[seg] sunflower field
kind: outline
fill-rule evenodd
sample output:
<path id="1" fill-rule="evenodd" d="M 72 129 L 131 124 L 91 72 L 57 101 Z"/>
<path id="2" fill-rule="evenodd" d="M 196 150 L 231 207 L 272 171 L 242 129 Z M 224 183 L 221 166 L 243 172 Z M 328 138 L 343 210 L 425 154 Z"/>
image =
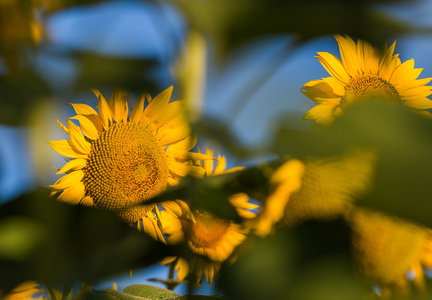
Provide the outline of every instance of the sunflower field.
<path id="1" fill-rule="evenodd" d="M 293 299 L 297 300 L 396 299 L 432 299 L 432 174 L 432 84 L 432 22 L 432 3 L 427 0 L 253 0 L 0 0 L 0 300 L 134 300 Z"/>

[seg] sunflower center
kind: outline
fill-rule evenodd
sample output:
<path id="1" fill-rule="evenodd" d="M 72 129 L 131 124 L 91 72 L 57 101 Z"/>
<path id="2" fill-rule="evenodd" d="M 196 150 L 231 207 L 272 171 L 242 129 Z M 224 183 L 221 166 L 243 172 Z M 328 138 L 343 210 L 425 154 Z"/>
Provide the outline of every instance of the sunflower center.
<path id="1" fill-rule="evenodd" d="M 196 221 L 196 225 L 189 221 L 182 221 L 182 225 L 187 239 L 197 248 L 212 248 L 216 246 L 219 242 L 225 235 L 230 227 L 230 222 L 226 220 L 219 219 L 210 214 L 206 212 L 198 213 L 194 212 L 194 216 Z"/>
<path id="2" fill-rule="evenodd" d="M 150 198 L 162 191 L 166 187 L 169 171 L 167 159 L 164 149 L 158 142 L 152 132 L 140 125 L 127 122 L 113 124 L 108 130 L 100 134 L 98 138 L 91 143 L 91 148 L 84 174 L 83 182 L 85 187 L 86 195 L 90 196 L 97 207 L 113 210 L 118 210 Z"/>
<path id="3" fill-rule="evenodd" d="M 401 101 L 400 95 L 393 85 L 387 81 L 379 77 L 371 75 L 364 75 L 359 77 L 353 77 L 350 81 L 345 88 L 346 94 L 343 98 L 343 102 L 347 104 L 352 103 L 358 103 L 368 101 L 373 101 L 377 99 L 391 103 L 397 103 Z"/>

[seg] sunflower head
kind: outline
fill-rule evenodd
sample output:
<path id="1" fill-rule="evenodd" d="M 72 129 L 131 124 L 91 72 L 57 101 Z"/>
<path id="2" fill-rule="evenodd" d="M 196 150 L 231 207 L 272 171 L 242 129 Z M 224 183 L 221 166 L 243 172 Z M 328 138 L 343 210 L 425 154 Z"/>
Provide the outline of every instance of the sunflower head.
<path id="1" fill-rule="evenodd" d="M 154 204 L 145 205 L 145 201 L 164 191 L 167 187 L 178 183 L 181 178 L 188 174 L 203 176 L 205 171 L 202 166 L 193 165 L 194 159 L 208 159 L 205 155 L 189 152 L 195 145 L 196 140 L 190 136 L 190 130 L 183 113 L 182 101 L 170 102 L 172 86 L 152 99 L 149 94 L 144 93 L 140 95 L 135 106 L 129 114 L 127 92 L 118 88 L 113 90 L 109 99 L 98 90 L 93 90 L 98 99 L 98 113 L 91 106 L 84 104 L 71 104 L 77 115 L 67 120 L 67 127 L 58 122 L 60 126 L 68 135 L 70 139 L 48 142 L 54 150 L 67 157 L 68 162 L 56 174 L 66 174 L 51 186 L 52 195 L 59 193 L 58 200 L 74 204 L 86 204 L 114 211 L 124 221 L 130 223 L 138 223 L 153 236 L 163 240 L 162 226 L 158 206 Z M 174 201 L 163 204 L 173 215 L 194 218 L 186 205 Z M 79 126 L 75 124 L 72 120 L 79 121 Z"/>
<path id="2" fill-rule="evenodd" d="M 347 219 L 353 232 L 352 241 L 352 248 L 357 268 L 362 275 L 373 284 L 382 286 L 384 293 L 389 294 L 405 294 L 409 292 L 410 286 L 407 279 L 407 271 L 414 271 L 414 284 L 419 288 L 424 288 L 424 278 L 423 267 L 430 267 L 431 243 L 431 239 L 430 230 L 413 224 L 395 217 L 387 215 L 367 209 L 359 208 L 355 208 Z"/>
<path id="3" fill-rule="evenodd" d="M 177 279 L 181 281 L 190 273 L 195 269 L 196 276 L 194 282 L 200 284 L 203 273 L 210 285 L 217 274 L 222 262 L 226 261 L 232 254 L 235 248 L 243 242 L 246 238 L 246 232 L 242 226 L 230 220 L 222 219 L 207 211 L 193 211 L 194 223 L 187 220 L 183 220 L 176 218 L 164 211 L 162 211 L 165 226 L 164 231 L 167 236 L 167 240 L 168 244 L 174 244 L 185 241 L 193 253 L 198 255 L 189 260 L 182 258 L 167 258 L 161 263 L 166 264 L 175 264 L 175 268 L 178 270 Z M 242 218 L 250 218 L 256 215 L 250 209 L 256 209 L 258 206 L 247 201 L 250 199 L 244 194 L 236 194 L 228 199 Z M 202 163 L 206 176 L 212 176 L 244 169 L 238 167 L 226 170 L 226 158 L 219 155 L 215 166 L 212 160 L 206 160 Z M 209 157 L 213 156 L 213 152 L 207 149 L 205 155 Z"/>
<path id="4" fill-rule="evenodd" d="M 330 124 L 337 116 L 341 115 L 346 107 L 359 103 L 369 101 L 382 101 L 390 103 L 399 103 L 411 108 L 425 115 L 430 115 L 423 110 L 432 108 L 432 102 L 427 98 L 431 93 L 431 86 L 426 86 L 432 78 L 417 79 L 422 69 L 414 69 L 414 59 L 402 63 L 397 54 L 393 54 L 395 49 L 395 42 L 388 48 L 381 52 L 368 43 L 359 39 L 356 44 L 349 36 L 344 37 L 337 35 L 335 37 L 339 46 L 341 58 L 326 52 L 319 52 L 317 58 L 331 76 L 320 80 L 313 80 L 307 83 L 302 87 L 301 92 L 318 104 L 304 115 L 304 119 L 313 120 L 321 124 Z"/>

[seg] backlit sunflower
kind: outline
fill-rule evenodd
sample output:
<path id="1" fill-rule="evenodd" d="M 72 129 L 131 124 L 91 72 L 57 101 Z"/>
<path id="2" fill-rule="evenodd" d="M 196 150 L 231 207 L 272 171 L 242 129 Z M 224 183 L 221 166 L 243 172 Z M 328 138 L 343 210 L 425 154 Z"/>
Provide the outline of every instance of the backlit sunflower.
<path id="1" fill-rule="evenodd" d="M 68 161 L 56 174 L 66 174 L 51 186 L 51 196 L 59 192 L 58 200 L 73 204 L 93 205 L 97 207 L 114 211 L 123 221 L 136 224 L 155 239 L 163 240 L 162 219 L 157 205 L 136 205 L 162 192 L 167 187 L 177 184 L 181 178 L 188 174 L 199 176 L 204 176 L 204 168 L 191 164 L 191 160 L 206 159 L 206 155 L 189 152 L 196 142 L 190 135 L 190 129 L 184 117 L 181 101 L 169 102 L 172 92 L 172 86 L 153 98 L 144 93 L 140 95 L 135 106 L 128 116 L 127 92 L 117 87 L 113 90 L 109 101 L 99 90 L 93 90 L 98 99 L 98 113 L 87 104 L 71 104 L 77 115 L 67 120 L 67 127 L 58 121 L 61 128 L 69 135 L 70 139 L 49 142 L 50 146 L 59 153 L 67 157 Z M 180 201 L 168 201 L 160 204 L 168 211 L 177 217 L 193 219 L 188 206 Z M 79 120 L 80 126 L 76 125 L 72 120 Z"/>
<path id="2" fill-rule="evenodd" d="M 414 59 L 401 63 L 398 54 L 393 54 L 395 47 L 395 42 L 387 49 L 381 52 L 368 43 L 359 39 L 356 44 L 349 36 L 343 37 L 337 34 L 335 37 L 338 43 L 341 55 L 341 60 L 329 52 L 319 52 L 317 58 L 331 76 L 320 80 L 313 80 L 307 83 L 302 87 L 301 92 L 318 104 L 304 115 L 304 119 L 313 120 L 321 124 L 330 124 L 337 116 L 341 115 L 346 107 L 357 103 L 375 99 L 392 103 L 401 103 L 424 115 L 431 115 L 423 110 L 432 108 L 432 101 L 427 98 L 431 93 L 431 86 L 426 86 L 432 78 L 417 79 L 423 69 L 414 68 Z"/>
<path id="3" fill-rule="evenodd" d="M 200 285 L 203 273 L 210 286 L 214 277 L 217 277 L 218 272 L 222 263 L 230 257 L 236 247 L 242 243 L 246 238 L 245 231 L 240 225 L 228 220 L 221 219 L 206 211 L 193 211 L 195 223 L 185 220 L 176 219 L 164 211 L 161 212 L 164 216 L 165 223 L 164 232 L 168 235 L 167 240 L 168 244 L 176 244 L 186 240 L 191 250 L 195 253 L 199 255 L 189 260 L 183 258 L 173 257 L 167 257 L 160 264 L 175 264 L 175 269 L 177 269 L 177 281 L 182 282 L 188 274 L 195 270 L 196 277 L 194 282 Z M 250 209 L 258 209 L 257 205 L 248 202 L 249 198 L 246 194 L 237 194 L 232 196 L 228 199 L 237 210 L 241 218 L 251 218 L 256 215 Z M 204 161 L 203 166 L 207 176 L 213 176 L 243 169 L 238 167 L 226 170 L 226 158 L 219 155 L 217 165 L 213 167 L 213 161 L 209 160 Z M 207 149 L 206 154 L 211 157 L 213 153 Z"/>

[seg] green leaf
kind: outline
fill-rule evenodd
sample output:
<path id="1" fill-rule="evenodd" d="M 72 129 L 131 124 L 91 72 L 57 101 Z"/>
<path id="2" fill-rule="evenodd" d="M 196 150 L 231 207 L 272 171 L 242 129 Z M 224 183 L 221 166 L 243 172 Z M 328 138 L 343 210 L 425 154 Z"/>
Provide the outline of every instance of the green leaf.
<path id="1" fill-rule="evenodd" d="M 114 297 L 120 300 L 148 300 L 151 298 L 144 298 L 140 296 L 137 296 L 121 292 L 118 291 L 113 289 L 106 289 L 106 293 L 109 295 Z"/>
<path id="2" fill-rule="evenodd" d="M 134 284 L 136 285 L 131 285 L 127 287 L 124 289 L 124 293 L 128 294 L 142 297 L 152 299 L 152 300 L 165 299 L 171 298 L 179 296 L 180 295 L 170 290 L 162 288 L 156 286 L 141 284 Z"/>

